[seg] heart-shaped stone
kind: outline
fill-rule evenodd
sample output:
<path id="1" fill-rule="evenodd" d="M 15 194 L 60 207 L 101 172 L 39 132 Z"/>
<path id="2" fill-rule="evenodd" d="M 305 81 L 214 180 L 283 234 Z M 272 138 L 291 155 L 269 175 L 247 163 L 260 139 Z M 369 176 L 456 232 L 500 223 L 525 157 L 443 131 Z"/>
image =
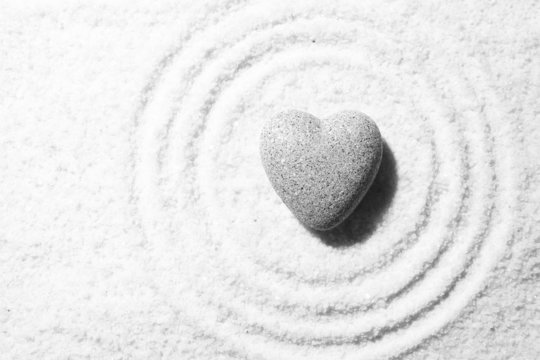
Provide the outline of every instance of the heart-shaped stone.
<path id="1" fill-rule="evenodd" d="M 260 152 L 264 168 L 274 189 L 287 206 L 303 224 L 317 230 L 328 230 L 336 226 L 349 216 L 359 203 L 371 185 L 377 173 L 381 161 L 383 149 L 382 139 L 377 126 L 368 116 L 360 112 L 348 111 L 341 112 L 325 119 L 319 119 L 307 113 L 295 110 L 290 110 L 278 114 L 266 122 L 261 132 Z"/>

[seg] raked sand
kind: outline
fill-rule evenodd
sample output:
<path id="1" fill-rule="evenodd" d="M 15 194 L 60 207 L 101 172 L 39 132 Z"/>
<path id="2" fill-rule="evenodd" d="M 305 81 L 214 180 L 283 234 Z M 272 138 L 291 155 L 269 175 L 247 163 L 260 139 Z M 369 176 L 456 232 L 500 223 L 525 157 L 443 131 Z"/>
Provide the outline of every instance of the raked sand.
<path id="1" fill-rule="evenodd" d="M 9 359 L 533 359 L 540 356 L 539 334 L 540 144 L 540 10 L 538 1 L 411 2 L 403 1 L 256 2 L 235 0 L 217 2 L 131 2 L 3 3 L 0 13 L 0 308 L 0 359 Z M 273 113 L 294 107 L 323 118 L 343 109 L 363 111 L 376 121 L 385 140 L 383 162 L 372 189 L 350 219 L 336 231 L 320 235 L 301 226 L 272 189 L 259 160 L 258 143 L 262 124 Z"/>

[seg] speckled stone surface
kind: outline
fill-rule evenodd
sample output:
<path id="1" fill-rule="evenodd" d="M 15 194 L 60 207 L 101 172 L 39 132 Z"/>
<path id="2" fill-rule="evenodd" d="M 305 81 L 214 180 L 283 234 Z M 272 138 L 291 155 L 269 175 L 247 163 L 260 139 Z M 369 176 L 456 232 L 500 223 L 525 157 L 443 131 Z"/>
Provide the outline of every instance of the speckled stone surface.
<path id="1" fill-rule="evenodd" d="M 267 121 L 263 127 L 261 134 L 260 151 L 263 165 L 274 189 L 288 207 L 303 224 L 317 230 L 328 230 L 336 226 L 349 216 L 365 195 L 377 173 L 381 161 L 383 148 L 381 135 L 374 121 L 361 112 L 344 111 L 324 119 L 319 119 L 310 114 L 296 110 L 289 110 L 280 113 Z"/>

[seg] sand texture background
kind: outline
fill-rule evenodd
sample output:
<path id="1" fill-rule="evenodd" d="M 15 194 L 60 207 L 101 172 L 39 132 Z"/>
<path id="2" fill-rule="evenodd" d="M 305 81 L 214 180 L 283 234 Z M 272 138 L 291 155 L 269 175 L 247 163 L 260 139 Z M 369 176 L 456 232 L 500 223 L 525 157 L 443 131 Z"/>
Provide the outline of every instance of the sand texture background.
<path id="1" fill-rule="evenodd" d="M 396 1 L 233 1 L 213 2 L 26 2 L 2 2 L 0 14 L 0 359 L 532 359 L 540 357 L 539 335 L 540 143 L 540 49 L 539 3 L 534 1 Z M 381 170 L 365 200 L 344 225 L 328 234 L 313 233 L 300 226 L 272 189 L 259 160 L 258 140 L 263 121 L 275 112 L 294 107 L 324 118 L 342 109 L 361 110 L 376 121 L 386 142 Z"/>

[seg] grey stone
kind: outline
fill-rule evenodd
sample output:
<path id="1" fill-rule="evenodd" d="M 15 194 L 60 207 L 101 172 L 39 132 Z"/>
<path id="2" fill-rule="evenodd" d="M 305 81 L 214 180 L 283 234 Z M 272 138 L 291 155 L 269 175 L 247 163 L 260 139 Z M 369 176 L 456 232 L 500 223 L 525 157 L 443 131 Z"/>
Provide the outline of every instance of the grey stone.
<path id="1" fill-rule="evenodd" d="M 361 112 L 344 111 L 324 119 L 319 119 L 307 113 L 296 110 L 289 110 L 278 114 L 265 123 L 261 132 L 260 153 L 264 168 L 274 189 L 287 206 L 303 224 L 317 230 L 328 230 L 338 225 L 350 215 L 368 190 L 376 175 L 382 158 L 383 146 L 381 135 L 374 121 Z"/>

